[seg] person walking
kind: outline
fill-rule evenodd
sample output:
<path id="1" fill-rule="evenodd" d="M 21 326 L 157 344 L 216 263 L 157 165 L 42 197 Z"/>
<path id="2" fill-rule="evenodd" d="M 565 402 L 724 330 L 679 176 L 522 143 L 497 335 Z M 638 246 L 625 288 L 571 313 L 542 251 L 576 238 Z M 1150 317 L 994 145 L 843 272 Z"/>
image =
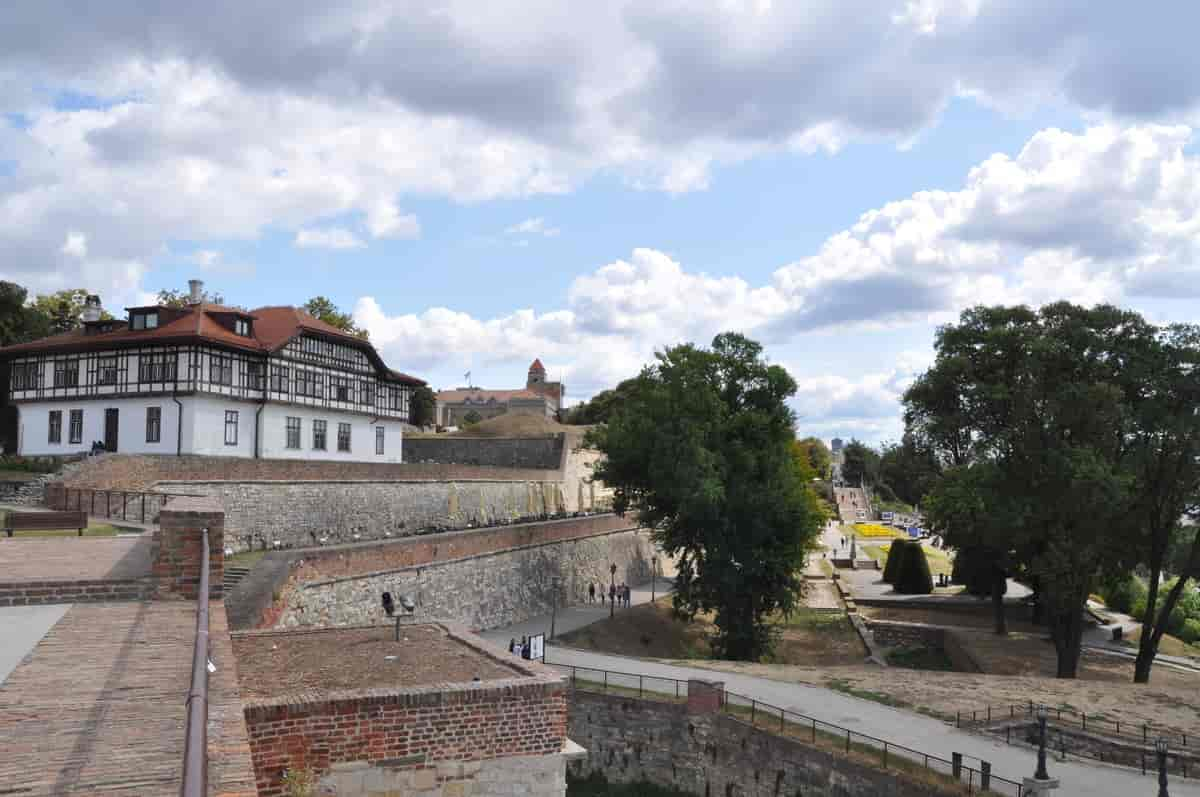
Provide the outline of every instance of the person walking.
<path id="1" fill-rule="evenodd" d="M 609 594 L 609 598 L 611 603 L 615 606 L 616 604 L 616 585 L 610 585 Z"/>
<path id="2" fill-rule="evenodd" d="M 527 637 L 523 636 L 521 646 L 521 650 L 520 654 L 523 659 L 530 659 L 530 645 Z"/>
<path id="3" fill-rule="evenodd" d="M 517 649 L 515 637 L 510 639 L 509 647 L 508 647 L 510 654 L 515 654 Z"/>
<path id="4" fill-rule="evenodd" d="M 625 604 L 626 608 L 630 608 L 631 602 L 631 589 L 626 583 L 623 587 L 624 591 L 624 596 Z"/>
<path id="5" fill-rule="evenodd" d="M 588 589 L 589 603 L 595 603 L 596 599 L 596 591 L 594 582 L 589 582 Z"/>
<path id="6" fill-rule="evenodd" d="M 603 607 L 605 604 L 605 592 L 601 584 L 599 592 L 600 601 Z"/>

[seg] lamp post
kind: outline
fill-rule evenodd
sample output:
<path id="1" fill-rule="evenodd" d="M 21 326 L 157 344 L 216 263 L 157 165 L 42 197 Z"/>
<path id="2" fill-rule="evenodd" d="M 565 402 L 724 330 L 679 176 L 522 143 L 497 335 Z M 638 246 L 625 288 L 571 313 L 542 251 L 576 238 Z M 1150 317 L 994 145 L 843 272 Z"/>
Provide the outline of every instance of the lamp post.
<path id="1" fill-rule="evenodd" d="M 1160 737 L 1155 742 L 1158 764 L 1158 782 L 1159 784 L 1158 797 L 1169 797 L 1167 785 L 1167 775 L 1166 768 L 1167 764 L 1168 744 L 1166 738 Z"/>
<path id="2" fill-rule="evenodd" d="M 1036 714 L 1039 728 L 1037 769 L 1034 776 L 1035 780 L 1050 780 L 1046 765 L 1047 710 L 1045 705 L 1039 703 Z"/>
<path id="3" fill-rule="evenodd" d="M 614 616 L 615 610 L 615 574 L 617 570 L 617 566 L 615 563 L 610 565 L 611 587 L 609 595 L 610 601 L 610 619 Z"/>
<path id="4" fill-rule="evenodd" d="M 652 605 L 655 600 L 655 590 L 658 565 L 658 558 L 655 554 L 652 558 L 652 579 L 651 583 L 652 593 Z"/>
<path id="5" fill-rule="evenodd" d="M 549 641 L 553 641 L 555 634 L 556 618 L 556 614 L 560 582 L 560 576 L 554 576 L 551 578 L 552 586 L 552 615 L 549 636 Z"/>

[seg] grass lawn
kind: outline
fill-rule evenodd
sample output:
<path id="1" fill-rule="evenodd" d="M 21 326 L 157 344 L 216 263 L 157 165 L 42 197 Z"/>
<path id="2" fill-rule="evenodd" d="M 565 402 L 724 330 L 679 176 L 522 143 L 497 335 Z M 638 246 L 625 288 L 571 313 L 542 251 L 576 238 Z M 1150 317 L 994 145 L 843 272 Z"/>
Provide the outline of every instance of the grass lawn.
<path id="1" fill-rule="evenodd" d="M 1164 633 L 1159 642 L 1158 652 L 1168 656 L 1191 657 L 1200 657 L 1200 646 L 1191 645 L 1176 637 Z M 1123 639 L 1123 645 L 1136 650 L 1141 638 L 1141 629 L 1131 638 Z"/>
<path id="2" fill-rule="evenodd" d="M 225 559 L 226 565 L 231 565 L 240 567 L 253 568 L 263 557 L 267 552 L 263 550 L 253 550 L 237 553 L 232 556 Z"/>
<path id="3" fill-rule="evenodd" d="M 935 578 L 939 574 L 951 575 L 953 567 L 952 561 L 946 552 L 926 546 L 922 546 L 929 564 L 931 573 Z M 888 552 L 890 548 L 890 543 L 862 545 L 862 549 L 865 555 L 877 561 L 882 569 L 885 566 Z"/>
<path id="4" fill-rule="evenodd" d="M 558 636 L 557 640 L 564 645 L 613 654 L 664 659 L 711 659 L 709 637 L 715 631 L 711 615 L 699 615 L 690 623 L 675 619 L 671 610 L 671 598 L 662 598 L 653 604 L 645 604 L 618 612 L 616 616 Z M 800 608 L 788 616 L 777 616 L 773 621 L 780 634 L 774 651 L 769 663 L 827 666 L 861 663 L 867 654 L 844 612 Z"/>

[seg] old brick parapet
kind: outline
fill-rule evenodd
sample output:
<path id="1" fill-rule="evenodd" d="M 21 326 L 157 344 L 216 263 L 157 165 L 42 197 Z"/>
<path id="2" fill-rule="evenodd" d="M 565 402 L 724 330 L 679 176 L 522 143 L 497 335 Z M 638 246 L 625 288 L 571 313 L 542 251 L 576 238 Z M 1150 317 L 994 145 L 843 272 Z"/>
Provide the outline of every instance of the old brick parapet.
<path id="1" fill-rule="evenodd" d="M 567 741 L 567 688 L 563 677 L 535 662 L 510 660 L 505 663 L 521 672 L 515 677 L 479 682 L 426 684 L 412 687 L 322 691 L 317 690 L 243 701 L 259 792 L 264 797 L 282 795 L 284 771 L 306 769 L 318 776 L 360 763 L 395 772 L 445 769 L 448 763 L 475 763 L 506 758 L 560 755 Z M 497 657 L 497 651 L 482 640 L 457 627 L 442 625 L 450 636 L 488 656 Z M 318 631 L 243 632 L 234 636 L 325 633 Z"/>
<path id="2" fill-rule="evenodd" d="M 160 513 L 160 527 L 154 534 L 155 553 L 152 568 L 158 598 L 180 597 L 195 600 L 199 589 L 203 552 L 203 533 L 207 528 L 209 547 L 209 599 L 220 599 L 222 595 L 224 549 L 224 512 L 219 502 L 207 497 L 179 497 L 171 500 Z"/>
<path id="3" fill-rule="evenodd" d="M 687 711 L 689 715 L 702 715 L 719 713 L 723 704 L 724 682 L 695 679 L 689 679 L 688 683 L 687 704 Z"/>

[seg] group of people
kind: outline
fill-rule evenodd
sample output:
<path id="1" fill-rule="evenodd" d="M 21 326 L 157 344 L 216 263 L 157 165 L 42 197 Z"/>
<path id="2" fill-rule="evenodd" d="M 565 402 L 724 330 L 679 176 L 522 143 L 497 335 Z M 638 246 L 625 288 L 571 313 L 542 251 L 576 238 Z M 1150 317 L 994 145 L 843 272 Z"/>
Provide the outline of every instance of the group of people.
<path id="1" fill-rule="evenodd" d="M 627 584 L 623 583 L 619 585 L 610 584 L 607 591 L 607 601 L 611 602 L 614 607 L 629 608 L 631 601 L 631 590 Z M 598 593 L 601 605 L 606 605 L 606 593 L 603 583 L 588 583 L 588 597 L 589 603 L 596 603 Z"/>
<path id="2" fill-rule="evenodd" d="M 517 655 L 526 660 L 531 659 L 531 644 L 528 636 L 523 636 L 519 642 L 514 638 L 510 639 L 509 649 L 510 654 Z"/>

